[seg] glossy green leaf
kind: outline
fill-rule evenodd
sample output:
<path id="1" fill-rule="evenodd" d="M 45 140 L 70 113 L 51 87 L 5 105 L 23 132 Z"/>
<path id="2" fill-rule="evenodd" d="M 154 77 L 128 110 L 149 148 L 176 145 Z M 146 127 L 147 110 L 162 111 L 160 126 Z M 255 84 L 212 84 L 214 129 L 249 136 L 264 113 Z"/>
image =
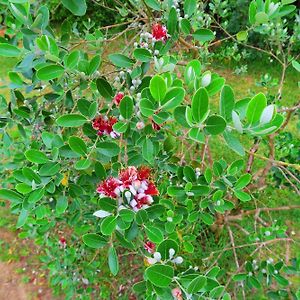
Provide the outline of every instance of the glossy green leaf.
<path id="1" fill-rule="evenodd" d="M 36 74 L 38 79 L 47 81 L 61 77 L 64 73 L 64 68 L 62 67 L 63 66 L 51 64 L 53 65 L 48 65 L 39 69 Z"/>
<path id="2" fill-rule="evenodd" d="M 28 161 L 33 162 L 31 163 L 43 164 L 47 163 L 49 160 L 45 153 L 42 152 L 38 150 L 34 149 L 30 149 L 25 152 L 25 157 L 26 157 Z"/>
<path id="3" fill-rule="evenodd" d="M 109 268 L 112 274 L 115 276 L 118 274 L 119 270 L 119 266 L 118 257 L 115 249 L 112 245 L 109 249 L 108 254 L 108 262 Z"/>
<path id="4" fill-rule="evenodd" d="M 77 114 L 70 114 L 66 115 L 63 115 L 59 117 L 56 121 L 56 122 L 59 126 L 66 127 L 78 127 L 83 125 L 87 120 L 83 115 Z"/>
<path id="5" fill-rule="evenodd" d="M 108 56 L 110 61 L 116 66 L 122 68 L 131 68 L 134 63 L 134 61 L 128 57 L 122 54 L 111 54 Z"/>
<path id="6" fill-rule="evenodd" d="M 70 148 L 75 152 L 80 154 L 84 156 L 86 153 L 87 155 L 87 147 L 84 141 L 80 138 L 76 136 L 71 136 L 68 141 Z"/>
<path id="7" fill-rule="evenodd" d="M 172 281 L 174 275 L 174 271 L 172 267 L 167 265 L 155 265 L 148 267 L 145 272 L 146 276 L 149 281 L 156 286 L 164 288 L 164 287 L 168 287 Z"/>
<path id="8" fill-rule="evenodd" d="M 165 81 L 160 75 L 156 75 L 151 79 L 150 84 L 150 91 L 152 96 L 156 101 L 161 102 L 164 98 L 166 94 L 167 90 L 167 86 Z"/>
<path id="9" fill-rule="evenodd" d="M 114 216 L 109 216 L 104 219 L 103 220 L 100 227 L 101 233 L 104 235 L 111 235 L 115 229 L 117 224 L 116 221 L 116 217 Z"/>
<path id="10" fill-rule="evenodd" d="M 92 233 L 88 233 L 82 236 L 84 244 L 91 248 L 97 249 L 101 248 L 107 244 L 107 242 L 104 237 L 103 237 L 98 234 Z"/>
<path id="11" fill-rule="evenodd" d="M 9 57 L 17 57 L 21 54 L 21 50 L 17 47 L 13 45 L 6 43 L 0 43 L 0 56 Z"/>
<path id="12" fill-rule="evenodd" d="M 223 117 L 217 115 L 213 115 L 209 117 L 206 122 L 205 129 L 208 133 L 212 135 L 216 135 L 221 133 L 225 130 L 226 126 L 226 122 Z"/>
<path id="13" fill-rule="evenodd" d="M 121 116 L 125 119 L 130 119 L 133 113 L 134 105 L 132 98 L 128 96 L 125 96 L 121 101 L 119 107 Z"/>
<path id="14" fill-rule="evenodd" d="M 61 3 L 73 14 L 77 16 L 81 16 L 85 15 L 87 8 L 86 1 L 84 0 L 61 0 Z"/>

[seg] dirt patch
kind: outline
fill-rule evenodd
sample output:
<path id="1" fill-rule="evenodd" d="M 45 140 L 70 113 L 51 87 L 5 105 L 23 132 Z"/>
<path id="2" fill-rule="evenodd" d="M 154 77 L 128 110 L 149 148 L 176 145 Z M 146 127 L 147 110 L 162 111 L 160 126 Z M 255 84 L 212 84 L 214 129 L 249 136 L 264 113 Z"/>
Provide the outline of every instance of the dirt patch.
<path id="1" fill-rule="evenodd" d="M 34 261 L 35 252 L 32 244 L 28 241 L 18 239 L 15 233 L 4 228 L 0 228 L 1 256 L 7 254 L 5 261 L 0 261 L 0 300 L 21 300 L 58 299 L 53 296 L 51 290 L 47 284 L 46 274 L 45 274 L 33 269 L 33 266 L 37 267 L 38 260 Z M 20 251 L 21 250 L 28 249 L 28 256 L 24 256 Z"/>

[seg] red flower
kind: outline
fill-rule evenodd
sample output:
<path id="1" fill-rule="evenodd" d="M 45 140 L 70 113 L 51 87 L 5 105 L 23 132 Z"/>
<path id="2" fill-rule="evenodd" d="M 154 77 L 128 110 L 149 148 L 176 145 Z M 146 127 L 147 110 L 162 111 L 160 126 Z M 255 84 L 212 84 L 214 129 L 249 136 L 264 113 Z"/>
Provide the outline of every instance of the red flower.
<path id="1" fill-rule="evenodd" d="M 93 121 L 92 125 L 95 130 L 98 130 L 97 134 L 100 136 L 105 135 L 109 135 L 113 138 L 117 137 L 118 135 L 113 129 L 113 125 L 118 122 L 117 118 L 113 117 L 111 117 L 107 118 L 100 115 L 96 118 Z"/>
<path id="2" fill-rule="evenodd" d="M 126 169 L 121 171 L 119 174 L 119 178 L 122 182 L 125 188 L 132 184 L 134 180 L 136 180 L 138 175 L 137 170 L 135 167 L 131 166 Z"/>
<path id="3" fill-rule="evenodd" d="M 114 103 L 117 105 L 119 105 L 121 101 L 124 97 L 124 94 L 122 92 L 118 92 L 115 96 L 114 99 Z"/>
<path id="4" fill-rule="evenodd" d="M 149 182 L 147 190 L 145 190 L 145 194 L 148 195 L 150 195 L 155 196 L 159 194 L 159 193 L 154 183 L 150 182 Z"/>
<path id="5" fill-rule="evenodd" d="M 158 131 L 161 129 L 161 126 L 156 123 L 153 121 L 152 122 L 152 126 L 153 130 Z"/>
<path id="6" fill-rule="evenodd" d="M 62 244 L 66 244 L 66 239 L 64 237 L 60 237 L 59 242 Z"/>
<path id="7" fill-rule="evenodd" d="M 157 40 L 157 41 L 161 40 L 162 41 L 166 41 L 167 39 L 167 31 L 166 27 L 161 25 L 162 24 L 154 24 L 152 27 L 152 35 L 153 39 Z"/>
<path id="8" fill-rule="evenodd" d="M 147 241 L 144 245 L 144 249 L 148 251 L 150 253 L 154 253 L 155 251 L 156 246 L 153 242 L 149 241 Z"/>
<path id="9" fill-rule="evenodd" d="M 101 182 L 97 188 L 97 192 L 105 196 L 107 196 L 113 198 L 117 198 L 118 196 L 117 188 L 119 188 L 121 184 L 121 183 L 118 179 L 111 177 Z"/>
<path id="10" fill-rule="evenodd" d="M 140 181 L 148 179 L 150 176 L 150 170 L 151 172 L 150 168 L 146 167 L 147 166 L 143 166 L 139 168 L 138 171 L 138 180 L 142 180 Z"/>

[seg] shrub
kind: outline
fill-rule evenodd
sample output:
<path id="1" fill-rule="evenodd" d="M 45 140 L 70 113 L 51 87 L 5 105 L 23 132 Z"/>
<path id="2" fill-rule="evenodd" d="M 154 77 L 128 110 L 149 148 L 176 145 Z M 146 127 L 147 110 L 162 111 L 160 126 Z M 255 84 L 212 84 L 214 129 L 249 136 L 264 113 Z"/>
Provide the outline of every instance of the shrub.
<path id="1" fill-rule="evenodd" d="M 107 262 L 109 272 L 116 277 L 125 269 L 125 275 L 118 280 L 129 283 L 137 297 L 148 299 L 229 299 L 233 296 L 247 298 L 255 288 L 273 297 L 290 294 L 296 297 L 296 287 L 290 286 L 286 274 L 297 274 L 299 263 L 296 258 L 285 261 L 266 257 L 267 245 L 284 242 L 290 245 L 293 241 L 284 224 L 266 223 L 260 217 L 260 209 L 270 212 L 272 208 L 250 208 L 260 196 L 259 190 L 264 183 L 252 179 L 253 159 L 259 158 L 268 163 L 261 169 L 263 181 L 273 164 L 280 165 L 273 155 L 274 136 L 285 124 L 284 110 L 278 111 L 274 103 L 267 103 L 267 97 L 261 92 L 243 99 L 237 99 L 231 86 L 225 83 L 225 78 L 207 69 L 203 63 L 209 59 L 209 51 L 216 37 L 210 27 L 214 23 L 224 29 L 213 16 L 206 15 L 199 23 L 199 15 L 203 13 L 195 0 L 185 0 L 183 4 L 147 0 L 131 4 L 133 18 L 125 29 L 112 36 L 97 29 L 73 38 L 71 28 L 65 23 L 57 34 L 52 30 L 47 5 L 35 9 L 26 1 L 6 3 L 6 9 L 12 14 L 7 17 L 9 34 L 0 45 L 0 56 L 17 58 L 16 66 L 8 73 L 12 98 L 1 101 L 6 114 L 1 120 L 3 150 L 9 158 L 11 174 L 6 175 L 0 198 L 10 201 L 11 211 L 18 215 L 17 225 L 22 239 L 32 237 L 45 249 L 41 259 L 49 270 L 50 283 L 66 295 L 66 299 L 117 298 L 122 291 L 113 291 L 115 282 L 102 267 Z M 293 12 L 292 6 L 283 2 L 270 12 L 270 2 L 252 1 L 250 5 L 251 28 L 239 32 L 232 38 L 239 43 L 245 42 L 249 32 Z M 281 99 L 285 71 L 292 59 L 294 67 L 298 69 L 298 62 L 283 50 L 278 56 L 267 50 L 268 55 L 275 56 L 282 65 L 283 73 L 275 103 Z M 107 56 L 103 55 L 106 46 L 129 30 L 135 33 L 129 42 Z M 62 4 L 74 14 L 80 16 L 86 13 L 86 2 L 63 0 Z M 261 141 L 270 141 L 270 157 L 255 153 Z M 250 215 L 256 216 L 250 233 L 237 222 Z M 235 260 L 229 259 L 224 270 L 218 267 L 220 254 L 231 251 Z M 242 244 L 234 244 L 239 235 L 234 235 L 233 227 L 246 234 Z M 194 58 L 174 47 L 179 42 L 191 52 Z M 247 258 L 238 257 L 237 249 L 247 247 Z M 219 149 L 212 160 L 211 151 L 212 142 Z M 223 154 L 230 151 L 231 160 L 224 160 Z M 233 288 L 239 281 L 240 291 Z M 299 165 L 289 164 L 293 168 L 299 169 Z M 256 227 L 259 217 L 262 226 Z M 217 243 L 224 238 L 224 245 Z"/>

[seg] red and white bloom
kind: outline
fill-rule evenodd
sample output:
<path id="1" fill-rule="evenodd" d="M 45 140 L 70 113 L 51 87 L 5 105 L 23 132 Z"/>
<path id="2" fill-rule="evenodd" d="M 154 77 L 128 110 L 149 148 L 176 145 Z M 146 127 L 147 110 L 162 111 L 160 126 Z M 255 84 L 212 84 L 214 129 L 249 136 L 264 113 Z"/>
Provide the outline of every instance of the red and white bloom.
<path id="1" fill-rule="evenodd" d="M 162 24 L 154 24 L 152 27 L 152 37 L 154 41 L 161 41 L 165 42 L 167 39 L 168 38 L 167 31 L 166 27 L 161 25 Z"/>
<path id="2" fill-rule="evenodd" d="M 107 197 L 116 198 L 121 195 L 120 194 L 122 186 L 122 182 L 115 178 L 111 177 L 101 182 L 97 188 L 97 191 L 100 195 L 100 197 Z"/>
<path id="3" fill-rule="evenodd" d="M 133 166 L 132 166 L 120 171 L 118 178 L 111 177 L 105 180 L 98 185 L 97 191 L 100 195 L 100 197 L 110 197 L 118 200 L 119 204 L 126 205 L 130 207 L 135 211 L 149 207 L 153 202 L 153 196 L 157 196 L 159 193 L 154 183 L 150 179 L 150 169 L 147 167 L 143 167 L 137 168 Z"/>
<path id="4" fill-rule="evenodd" d="M 149 241 L 147 241 L 144 245 L 144 249 L 151 254 L 153 254 L 155 252 L 156 246 L 153 242 Z"/>
<path id="5" fill-rule="evenodd" d="M 173 298 L 177 300 L 181 300 L 183 299 L 182 297 L 182 293 L 180 289 L 181 288 L 175 287 L 177 288 L 172 289 L 172 296 L 175 297 Z"/>
<path id="6" fill-rule="evenodd" d="M 97 133 L 99 136 L 108 135 L 113 138 L 115 138 L 119 137 L 119 134 L 113 130 L 113 125 L 118 122 L 117 118 L 113 117 L 102 116 L 100 115 L 94 119 L 92 125 L 95 130 L 97 130 Z"/>
<path id="7" fill-rule="evenodd" d="M 124 98 L 124 93 L 120 92 L 119 92 L 115 95 L 114 99 L 114 103 L 118 106 L 123 98 Z"/>
<path id="8" fill-rule="evenodd" d="M 62 248 L 66 248 L 67 244 L 67 240 L 63 237 L 60 237 L 59 242 L 60 247 Z"/>

